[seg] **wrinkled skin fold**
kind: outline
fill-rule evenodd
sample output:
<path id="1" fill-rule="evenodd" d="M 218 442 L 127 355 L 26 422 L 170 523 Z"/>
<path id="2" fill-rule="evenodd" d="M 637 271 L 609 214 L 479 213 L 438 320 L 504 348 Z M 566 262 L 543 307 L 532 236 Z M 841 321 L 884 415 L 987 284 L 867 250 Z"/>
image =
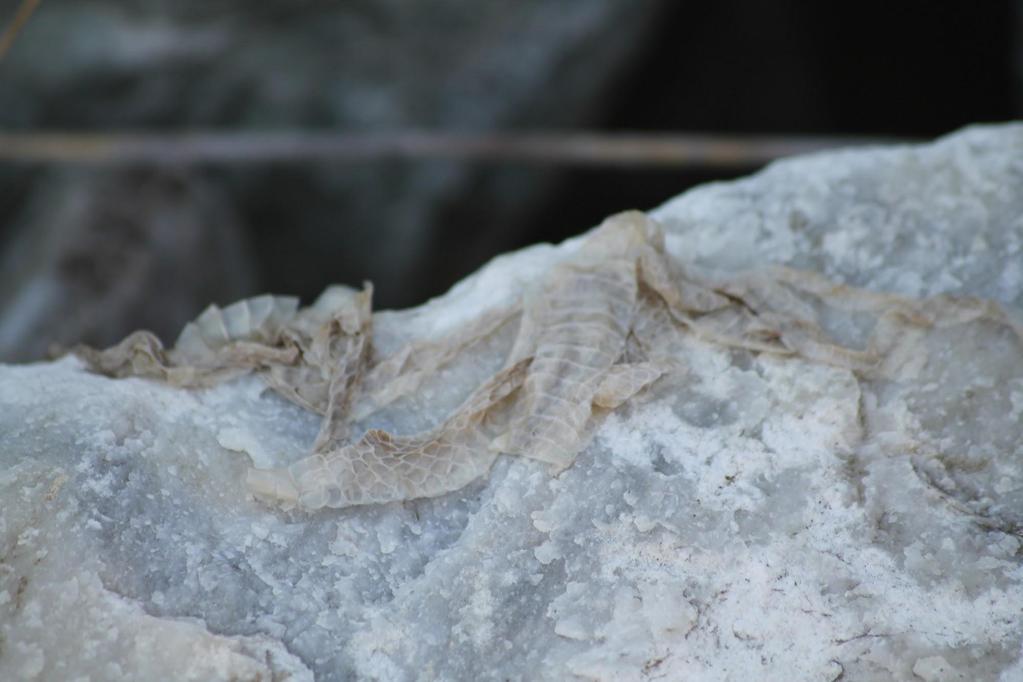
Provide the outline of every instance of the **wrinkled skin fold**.
<path id="1" fill-rule="evenodd" d="M 687 371 L 673 339 L 689 333 L 707 342 L 845 367 L 864 380 L 894 382 L 916 376 L 927 363 L 925 337 L 934 332 L 979 323 L 1004 327 L 1014 338 L 1023 363 L 1023 329 L 995 302 L 942 296 L 921 301 L 837 285 L 814 273 L 778 268 L 724 276 L 686 271 L 666 254 L 662 229 L 644 214 L 635 211 L 614 215 L 587 236 L 577 251 L 555 267 L 516 306 L 484 314 L 458 333 L 427 343 L 407 345 L 385 357 L 375 357 L 372 348 L 371 288 L 330 287 L 311 307 L 300 309 L 293 298 L 268 296 L 247 299 L 222 309 L 212 306 L 185 328 L 169 351 L 151 333 L 140 331 L 103 352 L 81 346 L 74 351 L 92 370 L 115 377 L 143 376 L 186 387 L 206 386 L 255 371 L 281 396 L 324 417 L 311 454 L 285 469 L 250 470 L 246 482 L 255 497 L 284 506 L 311 510 L 430 497 L 453 491 L 486 474 L 498 454 L 512 454 L 541 460 L 555 473 L 571 466 L 601 414 L 625 403 L 663 376 Z M 430 375 L 473 344 L 501 329 L 518 315 L 518 332 L 505 366 L 485 381 L 438 426 L 414 435 L 395 435 L 377 429 L 351 434 L 352 421 L 414 391 Z"/>

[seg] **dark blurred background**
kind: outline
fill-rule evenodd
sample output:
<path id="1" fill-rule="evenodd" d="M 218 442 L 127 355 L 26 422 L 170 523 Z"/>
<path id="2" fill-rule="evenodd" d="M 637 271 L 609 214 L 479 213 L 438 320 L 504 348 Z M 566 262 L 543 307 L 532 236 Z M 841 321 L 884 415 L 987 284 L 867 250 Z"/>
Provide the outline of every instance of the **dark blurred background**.
<path id="1" fill-rule="evenodd" d="M 348 0 L 41 0 L 0 63 L 0 132 L 56 131 L 305 130 L 377 133 L 409 129 L 469 133 L 496 131 L 619 131 L 802 135 L 808 134 L 930 138 L 970 123 L 1018 118 L 1023 106 L 1023 0 L 826 3 L 807 0 L 688 2 L 680 0 Z M 531 243 L 564 239 L 623 209 L 653 207 L 697 183 L 746 175 L 760 163 L 605 166 L 423 158 L 386 160 L 122 165 L 10 160 L 0 163 L 0 360 L 38 359 L 53 342 L 109 345 L 136 327 L 152 328 L 168 340 L 206 305 L 267 291 L 313 297 L 328 283 L 375 281 L 377 308 L 412 306 L 440 293 L 497 253 Z M 23 0 L 0 0 L 0 29 L 10 24 Z"/>

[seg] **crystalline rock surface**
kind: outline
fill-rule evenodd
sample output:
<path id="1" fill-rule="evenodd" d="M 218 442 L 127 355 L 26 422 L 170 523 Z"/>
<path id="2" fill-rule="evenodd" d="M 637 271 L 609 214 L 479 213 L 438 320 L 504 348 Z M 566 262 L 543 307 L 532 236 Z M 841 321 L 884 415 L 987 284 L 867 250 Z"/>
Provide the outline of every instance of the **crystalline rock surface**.
<path id="1" fill-rule="evenodd" d="M 541 245 L 498 258 L 442 296 L 410 311 L 370 312 L 371 289 L 331 288 L 310 308 L 285 297 L 263 297 L 202 314 L 170 348 L 141 333 L 106 351 L 82 349 L 53 363 L 0 367 L 0 679 L 447 680 L 508 679 L 1023 680 L 1023 125 L 973 127 L 927 145 L 837 151 L 779 162 L 747 179 L 696 188 L 648 214 L 625 213 L 560 246 Z"/>

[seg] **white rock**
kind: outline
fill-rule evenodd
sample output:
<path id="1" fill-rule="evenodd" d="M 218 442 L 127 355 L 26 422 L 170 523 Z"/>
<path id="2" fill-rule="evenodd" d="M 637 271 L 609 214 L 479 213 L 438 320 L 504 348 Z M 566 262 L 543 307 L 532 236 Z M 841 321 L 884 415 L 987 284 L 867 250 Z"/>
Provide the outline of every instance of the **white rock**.
<path id="1" fill-rule="evenodd" d="M 522 458 L 500 458 L 488 479 L 441 498 L 312 514 L 282 513 L 251 500 L 243 484 L 246 467 L 280 465 L 301 457 L 314 439 L 319 419 L 269 393 L 254 376 L 204 391 L 185 391 L 138 379 L 112 380 L 85 373 L 76 361 L 0 368 L 0 679 L 458 679 L 745 679 L 770 680 L 1011 679 L 1020 672 L 1023 591 L 1019 536 L 1023 525 L 1023 427 L 1019 418 L 1023 378 L 1008 337 L 972 326 L 968 332 L 927 339 L 933 361 L 920 364 L 917 384 L 860 383 L 847 370 L 686 342 L 687 380 L 660 385 L 609 415 L 575 465 L 553 480 L 542 465 Z M 779 163 L 748 179 L 698 188 L 658 209 L 673 256 L 695 268 L 742 269 L 775 262 L 816 270 L 842 283 L 918 296 L 947 292 L 976 295 L 1023 308 L 1023 125 L 974 128 L 925 146 L 834 152 Z M 503 256 L 441 297 L 413 311 L 380 314 L 375 321 L 383 343 L 441 335 L 484 308 L 501 305 L 576 246 L 576 241 Z M 452 365 L 434 384 L 377 417 L 380 426 L 401 432 L 439 418 L 436 404 L 455 401 L 499 365 L 509 339 L 497 339 Z"/>
<path id="2" fill-rule="evenodd" d="M 914 665 L 912 670 L 914 674 L 926 682 L 953 682 L 959 680 L 965 680 L 968 678 L 957 671 L 941 656 L 930 656 L 919 659 Z"/>

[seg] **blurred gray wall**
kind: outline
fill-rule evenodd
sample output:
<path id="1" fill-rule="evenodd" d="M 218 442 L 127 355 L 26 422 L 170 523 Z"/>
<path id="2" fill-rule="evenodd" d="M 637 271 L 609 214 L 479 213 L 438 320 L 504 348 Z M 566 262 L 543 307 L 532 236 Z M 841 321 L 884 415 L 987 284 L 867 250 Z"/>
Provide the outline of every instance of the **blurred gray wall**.
<path id="1" fill-rule="evenodd" d="M 416 128 L 469 131 L 584 126 L 599 119 L 604 99 L 666 4 L 664 0 L 487 0 L 354 0 L 347 2 L 276 0 L 44 0 L 5 61 L 0 86 L 0 127 L 7 129 L 67 129 L 212 128 L 245 129 L 313 128 L 364 131 Z M 548 187 L 551 175 L 531 169 L 488 170 L 438 162 L 201 170 L 5 169 L 0 173 L 0 228 L 6 262 L 0 282 L 0 358 L 35 358 L 53 342 L 109 344 L 142 323 L 168 338 L 208 301 L 225 302 L 269 285 L 308 296 L 323 286 L 324 272 L 353 285 L 374 278 L 379 302 L 393 307 L 418 303 L 431 285 L 431 264 L 474 263 L 502 242 Z M 485 210 L 486 220 L 453 241 L 448 222 L 463 202 Z"/>

